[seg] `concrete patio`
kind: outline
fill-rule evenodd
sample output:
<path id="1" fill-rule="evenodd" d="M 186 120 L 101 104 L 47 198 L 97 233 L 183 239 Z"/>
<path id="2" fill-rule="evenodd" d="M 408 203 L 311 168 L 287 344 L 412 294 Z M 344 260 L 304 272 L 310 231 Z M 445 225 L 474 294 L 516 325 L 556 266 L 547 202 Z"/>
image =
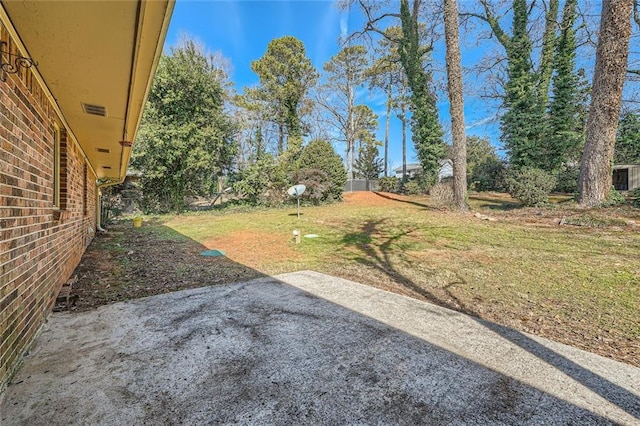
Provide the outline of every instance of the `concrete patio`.
<path id="1" fill-rule="evenodd" d="M 640 424 L 640 369 L 426 303 L 311 271 L 304 271 L 238 284 L 202 288 L 109 305 L 87 313 L 53 313 L 22 368 L 2 397 L 0 408 L 0 425 L 101 424 L 423 424 Z"/>

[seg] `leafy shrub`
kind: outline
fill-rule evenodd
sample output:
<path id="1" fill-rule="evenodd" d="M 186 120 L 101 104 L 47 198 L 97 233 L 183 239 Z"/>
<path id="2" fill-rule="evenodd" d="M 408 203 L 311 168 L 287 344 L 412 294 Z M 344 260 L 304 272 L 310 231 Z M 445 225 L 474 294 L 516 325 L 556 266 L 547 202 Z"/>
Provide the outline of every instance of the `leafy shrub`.
<path id="1" fill-rule="evenodd" d="M 623 205 L 627 203 L 626 197 L 621 194 L 612 186 L 606 200 L 602 206 L 605 207 L 609 207 Z"/>
<path id="2" fill-rule="evenodd" d="M 535 168 L 523 168 L 521 169 L 513 169 L 508 172 L 506 179 L 507 189 L 510 195 L 519 200 L 526 206 L 534 206 L 543 204 L 548 201 L 548 195 L 556 185 L 556 179 L 550 174 L 543 170 Z"/>
<path id="3" fill-rule="evenodd" d="M 630 194 L 634 199 L 632 203 L 631 204 L 632 206 L 637 208 L 640 209 L 640 188 L 636 188 L 635 190 L 631 191 L 631 194 Z"/>
<path id="4" fill-rule="evenodd" d="M 232 188 L 244 201 L 252 205 L 276 205 L 281 203 L 285 200 L 288 181 L 286 177 L 286 170 L 277 163 L 273 157 L 269 156 L 265 156 L 254 164 L 243 170 L 235 176 L 233 178 Z"/>
<path id="5" fill-rule="evenodd" d="M 406 181 L 402 186 L 402 189 L 405 194 L 410 195 L 415 195 L 424 194 L 425 192 L 423 188 L 417 180 L 408 180 L 410 181 Z"/>
<path id="6" fill-rule="evenodd" d="M 342 158 L 336 153 L 330 143 L 322 140 L 314 140 L 304 147 L 298 159 L 297 166 L 299 170 L 306 169 L 314 169 L 322 171 L 327 175 L 329 184 L 327 188 L 323 192 L 322 201 L 329 200 L 338 200 L 342 198 L 342 194 L 347 178 L 347 174 L 343 164 Z"/>
<path id="7" fill-rule="evenodd" d="M 505 170 L 503 162 L 496 158 L 488 157 L 481 162 L 475 165 L 472 172 L 469 176 L 468 180 L 470 189 L 477 191 L 501 191 L 505 189 L 504 176 Z"/>
<path id="8" fill-rule="evenodd" d="M 378 180 L 380 191 L 392 193 L 398 193 L 400 190 L 400 180 L 396 177 L 383 177 Z"/>
<path id="9" fill-rule="evenodd" d="M 629 196 L 634 199 L 631 203 L 632 206 L 636 208 L 640 208 L 640 187 L 637 188 L 629 192 Z"/>
<path id="10" fill-rule="evenodd" d="M 328 176 L 324 171 L 317 169 L 299 169 L 294 176 L 296 182 L 305 185 L 306 189 L 301 198 L 309 200 L 317 205 L 325 198 L 326 193 L 331 187 L 331 182 Z"/>
<path id="11" fill-rule="evenodd" d="M 442 182 L 433 186 L 429 191 L 432 203 L 435 207 L 440 208 L 452 208 L 455 204 L 455 198 L 454 194 L 453 185 L 451 182 Z"/>

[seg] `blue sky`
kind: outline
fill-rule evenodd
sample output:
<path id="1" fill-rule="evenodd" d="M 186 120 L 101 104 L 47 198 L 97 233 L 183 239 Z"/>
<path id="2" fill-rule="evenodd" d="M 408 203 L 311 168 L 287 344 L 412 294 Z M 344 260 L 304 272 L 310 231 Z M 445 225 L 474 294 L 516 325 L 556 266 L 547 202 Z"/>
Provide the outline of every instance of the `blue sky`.
<path id="1" fill-rule="evenodd" d="M 342 13 L 331 0 L 279 0 L 245 0 L 227 1 L 217 0 L 199 1 L 177 0 L 165 46 L 175 45 L 183 33 L 202 41 L 209 51 L 218 51 L 232 62 L 233 72 L 231 78 L 238 92 L 242 92 L 243 87 L 256 84 L 259 78 L 250 70 L 250 63 L 264 55 L 269 41 L 287 35 L 294 36 L 302 41 L 313 64 L 320 70 L 325 62 L 339 50 L 338 39 L 340 35 L 361 29 L 361 17 L 357 10 Z M 488 108 L 484 102 L 476 98 L 467 97 L 465 111 L 468 133 L 495 138 L 497 125 L 491 120 L 496 111 Z M 401 166 L 401 133 L 399 121 L 393 116 L 391 126 L 390 149 L 390 168 Z M 384 139 L 384 109 L 382 96 L 370 95 L 365 91 L 360 101 L 369 104 L 380 116 L 379 140 Z M 439 99 L 440 120 L 447 129 L 449 118 L 446 96 L 441 92 Z M 463 61 L 477 60 L 481 52 L 476 49 L 466 49 L 463 53 Z M 433 57 L 443 62 L 444 48 L 439 44 Z M 415 162 L 415 154 L 412 145 L 409 141 L 407 162 Z M 342 153 L 344 146 L 336 146 L 337 150 Z"/>

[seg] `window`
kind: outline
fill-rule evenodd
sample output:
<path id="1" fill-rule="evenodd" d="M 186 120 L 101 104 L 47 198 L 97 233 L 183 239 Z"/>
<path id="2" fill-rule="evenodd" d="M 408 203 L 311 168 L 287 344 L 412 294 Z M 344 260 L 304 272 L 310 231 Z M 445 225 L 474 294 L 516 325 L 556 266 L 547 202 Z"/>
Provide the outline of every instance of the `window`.
<path id="1" fill-rule="evenodd" d="M 54 190 L 53 203 L 54 207 L 60 208 L 60 144 L 60 129 L 58 125 L 54 125 L 54 163 L 53 172 Z"/>
<path id="2" fill-rule="evenodd" d="M 84 216 L 88 216 L 88 168 L 86 162 L 83 165 L 83 212 Z"/>
<path id="3" fill-rule="evenodd" d="M 55 208 L 59 210 L 65 210 L 67 206 L 67 135 L 65 129 L 56 124 L 54 126 L 54 165 L 53 170 L 54 198 L 53 203 Z"/>

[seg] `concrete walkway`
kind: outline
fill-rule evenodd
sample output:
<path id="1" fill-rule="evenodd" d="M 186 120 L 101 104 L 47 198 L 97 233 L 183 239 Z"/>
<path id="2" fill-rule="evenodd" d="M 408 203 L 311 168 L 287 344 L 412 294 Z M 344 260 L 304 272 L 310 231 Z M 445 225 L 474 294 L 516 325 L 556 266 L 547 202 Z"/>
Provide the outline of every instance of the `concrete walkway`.
<path id="1" fill-rule="evenodd" d="M 437 424 L 640 424 L 640 369 L 433 305 L 314 272 L 304 271 L 238 284 L 195 289 L 102 307 L 92 312 L 53 314 L 18 375 L 3 396 L 0 411 L 0 425 L 139 424 Z"/>

